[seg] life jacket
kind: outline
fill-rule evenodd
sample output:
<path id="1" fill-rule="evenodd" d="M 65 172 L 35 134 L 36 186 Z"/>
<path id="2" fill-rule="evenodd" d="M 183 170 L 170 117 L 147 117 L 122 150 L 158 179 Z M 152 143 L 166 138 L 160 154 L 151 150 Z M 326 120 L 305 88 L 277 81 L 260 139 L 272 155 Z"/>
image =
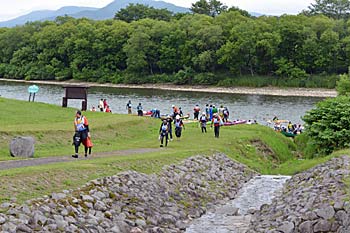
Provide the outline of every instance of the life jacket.
<path id="1" fill-rule="evenodd" d="M 81 117 L 75 119 L 74 123 L 76 127 L 77 131 L 82 131 L 86 130 L 85 124 L 86 125 L 88 125 L 88 122 L 85 116 L 81 116 Z"/>
<path id="2" fill-rule="evenodd" d="M 207 120 L 206 116 L 202 116 L 200 119 L 200 120 L 202 123 L 206 123 L 207 121 Z"/>
<path id="3" fill-rule="evenodd" d="M 175 126 L 177 127 L 181 127 L 183 124 L 182 120 L 178 120 L 180 121 L 175 121 Z"/>
<path id="4" fill-rule="evenodd" d="M 214 126 L 219 126 L 220 124 L 220 120 L 217 116 L 216 118 L 213 118 L 212 121 L 214 124 Z"/>
<path id="5" fill-rule="evenodd" d="M 197 106 L 195 107 L 194 108 L 195 113 L 196 112 L 200 112 L 200 108 Z"/>
<path id="6" fill-rule="evenodd" d="M 138 105 L 137 108 L 137 110 L 142 110 L 142 106 L 140 105 Z"/>
<path id="7" fill-rule="evenodd" d="M 162 133 L 167 133 L 168 131 L 168 124 L 164 124 L 166 125 L 162 124 L 161 129 Z"/>
<path id="8" fill-rule="evenodd" d="M 227 110 L 224 110 L 223 113 L 225 116 L 228 116 L 229 114 Z"/>

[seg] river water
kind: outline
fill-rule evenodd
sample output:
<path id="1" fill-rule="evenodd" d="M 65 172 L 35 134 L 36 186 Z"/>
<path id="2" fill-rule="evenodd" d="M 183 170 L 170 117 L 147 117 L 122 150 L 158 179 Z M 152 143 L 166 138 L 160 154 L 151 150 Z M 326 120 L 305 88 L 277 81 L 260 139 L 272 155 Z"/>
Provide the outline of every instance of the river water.
<path id="1" fill-rule="evenodd" d="M 257 176 L 245 184 L 234 199 L 222 206 L 217 206 L 215 211 L 210 212 L 197 219 L 186 229 L 186 233 L 201 233 L 205 232 L 218 233 L 243 233 L 247 232 L 252 216 L 249 212 L 252 210 L 257 212 L 263 204 L 271 204 L 274 197 L 278 195 L 286 181 L 291 178 L 288 176 L 274 176 L 264 175 L 262 176 Z"/>
<path id="2" fill-rule="evenodd" d="M 302 123 L 301 118 L 306 112 L 314 107 L 316 103 L 322 100 L 322 98 L 314 97 L 291 97 L 277 96 L 255 95 L 229 94 L 189 92 L 160 90 L 152 89 L 131 89 L 119 88 L 97 87 L 91 87 L 88 91 L 88 109 L 93 106 L 97 107 L 99 98 L 107 99 L 109 105 L 114 113 L 118 113 L 127 114 L 126 103 L 131 99 L 135 113 L 138 102 L 141 102 L 144 110 L 150 110 L 154 108 L 160 109 L 161 114 L 167 114 L 171 112 L 171 107 L 173 104 L 182 108 L 184 114 L 191 113 L 192 118 L 193 107 L 197 104 L 204 110 L 205 104 L 215 104 L 217 107 L 221 105 L 228 107 L 231 119 L 254 119 L 262 123 L 276 115 L 281 119 L 286 119 L 290 120 L 294 123 Z M 28 100 L 29 96 L 27 90 L 31 84 L 6 82 L 0 80 L 0 94 L 2 97 L 22 100 Z M 58 105 L 62 105 L 62 98 L 64 95 L 64 90 L 61 86 L 53 85 L 39 85 L 40 90 L 36 96 L 36 101 Z M 68 107 L 81 108 L 81 101 L 78 100 L 69 100 Z"/>

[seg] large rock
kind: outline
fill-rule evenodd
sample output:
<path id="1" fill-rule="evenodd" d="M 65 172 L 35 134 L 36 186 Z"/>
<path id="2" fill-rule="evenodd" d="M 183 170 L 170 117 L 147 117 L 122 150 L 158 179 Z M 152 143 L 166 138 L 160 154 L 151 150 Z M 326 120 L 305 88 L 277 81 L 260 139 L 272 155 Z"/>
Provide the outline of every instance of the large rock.
<path id="1" fill-rule="evenodd" d="M 34 146 L 35 142 L 34 138 L 30 137 L 17 137 L 13 139 L 12 140 L 10 144 L 10 152 L 11 156 L 15 157 L 19 157 L 32 158 L 34 155 Z"/>

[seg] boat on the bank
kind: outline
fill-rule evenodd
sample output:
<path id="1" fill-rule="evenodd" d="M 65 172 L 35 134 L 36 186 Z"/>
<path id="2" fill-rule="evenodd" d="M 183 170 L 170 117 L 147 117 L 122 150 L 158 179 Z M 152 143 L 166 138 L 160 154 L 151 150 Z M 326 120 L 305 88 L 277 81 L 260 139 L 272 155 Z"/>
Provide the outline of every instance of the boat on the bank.
<path id="1" fill-rule="evenodd" d="M 281 132 L 284 136 L 289 137 L 293 137 L 293 138 L 297 136 L 299 134 L 296 134 L 288 132 L 282 130 Z"/>
<path id="2" fill-rule="evenodd" d="M 246 124 L 247 122 L 247 120 L 234 120 L 236 121 L 232 121 L 224 122 L 224 126 L 229 126 L 241 124 Z"/>

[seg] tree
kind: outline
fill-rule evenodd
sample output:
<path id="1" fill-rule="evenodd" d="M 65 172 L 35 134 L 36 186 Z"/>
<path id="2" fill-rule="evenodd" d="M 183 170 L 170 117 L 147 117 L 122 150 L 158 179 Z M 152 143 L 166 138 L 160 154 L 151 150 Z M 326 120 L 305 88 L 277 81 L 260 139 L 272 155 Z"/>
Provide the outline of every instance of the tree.
<path id="1" fill-rule="evenodd" d="M 227 11 L 227 6 L 220 2 L 221 1 L 213 0 L 200 0 L 195 3 L 193 3 L 191 9 L 190 9 L 193 13 L 202 14 L 208 15 L 214 17 L 221 14 L 223 12 Z"/>
<path id="2" fill-rule="evenodd" d="M 142 4 L 131 4 L 124 8 L 120 10 L 120 11 L 116 13 L 114 19 L 119 20 L 121 20 L 129 23 L 133 21 L 137 21 L 138 20 L 147 18 L 161 20 L 166 21 L 170 21 L 170 20 L 172 16 L 172 12 L 166 9 L 155 9 L 154 7 L 150 7 Z"/>
<path id="3" fill-rule="evenodd" d="M 323 14 L 329 17 L 337 19 L 346 19 L 349 17 L 350 13 L 350 1 L 348 0 L 315 0 L 315 3 L 313 3 L 308 7 L 310 11 L 305 13 L 313 15 L 319 14 Z"/>

